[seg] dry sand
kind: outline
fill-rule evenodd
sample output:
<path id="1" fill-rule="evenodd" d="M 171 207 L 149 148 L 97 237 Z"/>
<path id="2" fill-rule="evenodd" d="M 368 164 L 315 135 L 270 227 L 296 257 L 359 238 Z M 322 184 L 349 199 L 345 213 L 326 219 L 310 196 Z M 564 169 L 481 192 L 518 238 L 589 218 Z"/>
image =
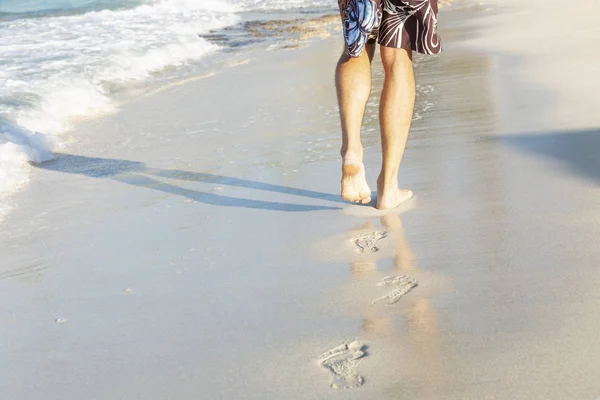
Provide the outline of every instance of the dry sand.
<path id="1" fill-rule="evenodd" d="M 82 139 L 57 160 L 40 166 L 33 184 L 15 200 L 21 207 L 4 222 L 0 236 L 0 392 L 5 399 L 558 399 L 596 399 L 600 397 L 599 233 L 600 174 L 598 114 L 592 112 L 600 81 L 593 74 L 600 58 L 590 48 L 598 39 L 598 27 L 591 17 L 598 8 L 591 1 L 577 2 L 577 11 L 554 11 L 562 2 L 546 1 L 547 8 L 523 3 L 516 14 L 505 1 L 445 8 L 442 17 L 446 51 L 441 57 L 417 58 L 419 94 L 414 127 L 402 171 L 401 182 L 418 193 L 414 208 L 379 216 L 355 217 L 338 198 L 339 136 L 332 75 L 339 48 L 338 39 L 323 39 L 304 49 L 266 52 L 255 60 L 126 104 L 119 114 L 80 126 Z M 379 163 L 376 88 L 364 122 L 368 178 L 373 182 Z M 419 282 L 395 304 L 373 301 L 389 293 L 381 279 L 406 276 Z M 319 356 L 345 342 L 353 350 L 361 347 L 352 355 L 319 367 Z M 333 381 L 362 383 L 354 389 L 331 389 Z M 383 75 L 378 62 L 373 76 L 379 89 Z M 560 57 L 547 41 L 551 38 L 563 47 Z M 350 371 L 352 379 L 338 379 L 334 371 Z M 564 33 L 550 35 L 559 23 Z"/>

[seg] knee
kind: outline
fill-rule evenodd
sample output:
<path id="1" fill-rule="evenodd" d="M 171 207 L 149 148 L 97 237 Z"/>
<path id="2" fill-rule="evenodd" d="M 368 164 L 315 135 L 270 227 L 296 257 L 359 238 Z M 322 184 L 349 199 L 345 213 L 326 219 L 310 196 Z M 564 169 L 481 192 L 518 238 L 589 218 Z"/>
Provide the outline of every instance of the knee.
<path id="1" fill-rule="evenodd" d="M 402 72 L 406 70 L 406 68 L 412 66 L 412 50 L 392 48 L 381 46 L 380 49 L 382 63 L 386 74 L 394 74 L 398 72 Z"/>
<path id="2" fill-rule="evenodd" d="M 340 58 L 338 62 L 338 66 L 351 66 L 358 67 L 362 66 L 365 62 L 365 61 L 362 55 L 358 57 L 352 57 L 348 55 L 348 54 L 344 52 L 340 57 Z"/>
<path id="3" fill-rule="evenodd" d="M 345 47 L 343 51 L 338 62 L 339 65 L 343 65 L 347 64 L 349 65 L 354 64 L 359 65 L 370 64 L 373 58 L 375 51 L 376 47 L 376 43 L 367 43 L 364 50 L 360 55 L 356 57 L 352 57 L 348 55 L 348 51 Z"/>

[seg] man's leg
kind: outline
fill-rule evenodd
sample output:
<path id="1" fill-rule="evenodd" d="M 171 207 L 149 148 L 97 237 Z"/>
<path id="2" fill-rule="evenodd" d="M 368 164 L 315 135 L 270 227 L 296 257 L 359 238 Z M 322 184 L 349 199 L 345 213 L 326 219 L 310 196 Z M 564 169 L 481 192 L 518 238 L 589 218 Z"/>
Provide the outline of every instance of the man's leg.
<path id="1" fill-rule="evenodd" d="M 376 44 L 366 44 L 365 51 L 358 57 L 350 57 L 344 53 L 339 60 L 336 70 L 336 84 L 342 131 L 342 143 L 341 154 L 343 161 L 341 187 L 341 194 L 343 199 L 355 202 L 369 203 L 371 199 L 371 190 L 366 181 L 363 159 L 363 149 L 360 136 L 362 123 L 371 88 L 371 61 L 375 52 Z"/>
<path id="2" fill-rule="evenodd" d="M 382 169 L 377 182 L 378 190 L 377 209 L 389 209 L 394 208 L 404 201 L 412 197 L 412 192 L 408 190 L 401 190 L 398 186 L 398 175 L 413 116 L 416 92 L 411 50 L 393 48 L 381 46 L 380 50 L 385 74 L 385 79 L 380 104 L 380 120 L 383 160 Z"/>

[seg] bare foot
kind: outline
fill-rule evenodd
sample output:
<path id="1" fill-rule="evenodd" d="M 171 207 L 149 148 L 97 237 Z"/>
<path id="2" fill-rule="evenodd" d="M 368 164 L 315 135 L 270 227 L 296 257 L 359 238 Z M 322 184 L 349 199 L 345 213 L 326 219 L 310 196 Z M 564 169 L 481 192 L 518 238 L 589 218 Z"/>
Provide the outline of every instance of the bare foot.
<path id="1" fill-rule="evenodd" d="M 345 160 L 342 168 L 341 195 L 343 199 L 352 202 L 366 204 L 370 203 L 371 199 L 371 190 L 366 180 L 365 171 L 363 163 L 356 160 Z"/>
<path id="2" fill-rule="evenodd" d="M 385 190 L 378 190 L 377 209 L 382 210 L 387 210 L 396 208 L 403 202 L 408 200 L 413 197 L 413 192 L 410 190 L 404 190 L 397 188 L 396 189 L 384 191 Z"/>

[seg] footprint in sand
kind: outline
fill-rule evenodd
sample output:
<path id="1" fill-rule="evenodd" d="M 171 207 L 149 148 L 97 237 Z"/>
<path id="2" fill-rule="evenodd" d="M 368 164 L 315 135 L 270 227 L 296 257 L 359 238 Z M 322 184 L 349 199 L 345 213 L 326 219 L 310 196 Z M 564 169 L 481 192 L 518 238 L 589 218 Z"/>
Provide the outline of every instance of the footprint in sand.
<path id="1" fill-rule="evenodd" d="M 389 232 L 385 231 L 375 231 L 373 232 L 368 232 L 360 235 L 352 239 L 353 243 L 357 246 L 356 247 L 357 252 L 362 253 L 375 253 L 379 251 L 379 249 L 377 246 L 378 241 L 387 237 Z"/>
<path id="2" fill-rule="evenodd" d="M 384 278 L 381 282 L 376 285 L 379 287 L 394 287 L 394 290 L 385 296 L 379 298 L 373 301 L 373 304 L 377 303 L 381 301 L 385 301 L 389 304 L 393 304 L 400 300 L 400 298 L 407 294 L 411 290 L 418 285 L 418 281 L 414 278 L 407 275 L 401 275 L 403 276 L 392 277 L 388 277 Z"/>
<path id="3" fill-rule="evenodd" d="M 318 363 L 324 368 L 330 371 L 332 378 L 331 387 L 338 389 L 356 388 L 362 385 L 364 381 L 363 377 L 357 374 L 356 369 L 358 364 L 358 360 L 365 356 L 365 345 L 361 342 L 356 340 L 350 343 L 345 343 L 332 349 L 320 356 Z"/>

